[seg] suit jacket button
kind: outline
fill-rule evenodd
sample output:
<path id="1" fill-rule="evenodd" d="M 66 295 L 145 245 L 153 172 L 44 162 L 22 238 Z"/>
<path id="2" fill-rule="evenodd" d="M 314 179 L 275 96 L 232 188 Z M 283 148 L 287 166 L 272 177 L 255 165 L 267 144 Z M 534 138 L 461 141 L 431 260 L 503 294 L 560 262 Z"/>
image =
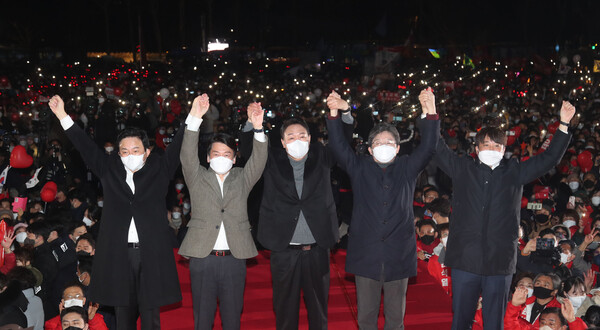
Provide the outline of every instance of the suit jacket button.
<path id="1" fill-rule="evenodd" d="M 226 211 L 223 209 L 221 209 L 221 212 L 224 213 Z"/>
<path id="2" fill-rule="evenodd" d="M 219 229 L 219 225 L 216 225 L 215 228 L 218 229 Z"/>

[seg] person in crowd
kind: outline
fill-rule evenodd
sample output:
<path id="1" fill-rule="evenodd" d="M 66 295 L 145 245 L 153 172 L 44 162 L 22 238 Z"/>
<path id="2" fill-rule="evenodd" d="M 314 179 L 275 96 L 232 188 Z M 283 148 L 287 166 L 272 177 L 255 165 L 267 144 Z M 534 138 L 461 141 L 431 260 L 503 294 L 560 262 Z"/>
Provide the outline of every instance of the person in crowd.
<path id="1" fill-rule="evenodd" d="M 94 256 L 96 244 L 95 241 L 89 233 L 87 233 L 80 236 L 77 241 L 75 249 L 77 256 Z"/>
<path id="2" fill-rule="evenodd" d="M 45 314 L 49 316 L 57 313 L 56 308 L 52 303 L 52 294 L 55 280 L 58 274 L 58 262 L 53 253 L 50 246 L 47 242 L 50 232 L 50 228 L 45 222 L 35 222 L 27 227 L 27 237 L 24 245 L 34 249 L 34 257 L 31 265 L 42 273 L 42 281 L 41 290 L 38 294 L 43 300 Z"/>
<path id="3" fill-rule="evenodd" d="M 443 139 L 439 140 L 436 156 L 436 161 L 440 167 L 453 180 L 453 208 L 450 220 L 450 231 L 445 262 L 452 270 L 453 300 L 453 330 L 464 329 L 471 325 L 479 297 L 483 296 L 483 323 L 486 329 L 501 329 L 503 322 L 502 317 L 506 309 L 511 278 L 516 270 L 517 239 L 521 200 L 523 185 L 544 174 L 554 167 L 562 157 L 568 145 L 570 137 L 568 126 L 575 113 L 575 107 L 564 101 L 560 113 L 560 126 L 553 138 L 549 148 L 542 153 L 521 163 L 515 160 L 503 161 L 507 137 L 504 131 L 494 126 L 482 128 L 475 137 L 477 158 L 460 157 L 448 149 Z"/>
<path id="4" fill-rule="evenodd" d="M 62 330 L 71 330 L 75 329 L 80 330 L 89 330 L 88 315 L 87 311 L 83 308 L 78 306 L 71 306 L 73 307 L 64 308 L 60 314 L 60 321 L 62 325 Z"/>
<path id="5" fill-rule="evenodd" d="M 440 241 L 438 234 L 438 229 L 435 222 L 430 219 L 418 220 L 416 225 L 417 235 L 417 258 L 423 261 L 428 261 L 430 257 L 434 254 L 434 249 L 439 245 Z"/>
<path id="6" fill-rule="evenodd" d="M 246 259 L 256 256 L 257 252 L 250 231 L 247 210 L 248 195 L 254 185 L 260 178 L 267 160 L 267 140 L 262 128 L 264 112 L 258 103 L 253 103 L 248 106 L 248 115 L 253 125 L 255 133 L 252 155 L 243 168 L 232 168 L 236 158 L 235 140 L 229 135 L 219 133 L 212 137 L 207 153 L 208 169 L 200 165 L 198 157 L 199 129 L 203 117 L 210 108 L 208 96 L 204 94 L 194 100 L 185 132 L 182 148 L 181 161 L 185 180 L 189 186 L 193 216 L 188 225 L 189 228 L 179 250 L 179 254 L 190 258 L 190 267 L 195 329 L 212 329 L 218 300 L 223 329 L 240 329 L 246 273 Z"/>
<path id="7" fill-rule="evenodd" d="M 62 296 L 59 306 L 60 313 L 66 309 L 75 306 L 82 307 L 87 313 L 89 330 L 108 330 L 103 317 L 101 314 L 97 313 L 98 309 L 98 304 L 92 304 L 88 302 L 84 293 L 84 288 L 82 284 L 74 282 L 69 284 L 63 289 Z M 60 316 L 58 315 L 53 318 L 45 322 L 44 326 L 45 330 L 62 330 L 62 324 Z"/>
<path id="8" fill-rule="evenodd" d="M 31 327 L 35 330 L 44 330 L 44 309 L 42 301 L 40 297 L 36 296 L 34 288 L 36 283 L 36 279 L 33 273 L 25 267 L 14 267 L 7 275 L 9 281 L 16 281 L 20 284 L 20 288 L 28 301 L 26 310 L 23 310 L 27 318 L 27 326 Z"/>
<path id="9" fill-rule="evenodd" d="M 28 327 L 28 321 L 27 317 L 23 311 L 27 309 L 28 301 L 21 289 L 21 283 L 18 281 L 10 281 L 7 275 L 0 273 L 0 326 L 11 324 L 15 324 L 24 328 Z"/>
<path id="10" fill-rule="evenodd" d="M 504 318 L 504 329 L 509 330 L 541 329 L 543 327 L 554 329 L 564 330 L 568 329 L 573 330 L 588 329 L 585 323 L 581 318 L 575 317 L 575 313 L 572 305 L 569 300 L 565 300 L 562 304 L 556 301 L 555 306 L 545 306 L 537 312 L 535 325 L 522 318 L 523 309 L 529 309 L 525 304 L 532 298 L 527 298 L 527 290 L 523 288 L 517 288 L 514 293 L 512 299 L 507 308 Z M 534 303 L 534 309 L 538 306 Z"/>
<path id="11" fill-rule="evenodd" d="M 382 288 L 384 293 L 385 328 L 398 329 L 403 328 L 408 278 L 417 275 L 416 263 L 417 251 L 413 222 L 414 218 L 412 206 L 416 180 L 419 174 L 433 157 L 439 134 L 439 119 L 436 112 L 434 94 L 429 89 L 421 92 L 419 97 L 423 111 L 420 122 L 421 144 L 409 155 L 398 156 L 400 139 L 397 129 L 389 124 L 377 124 L 369 134 L 369 156 L 361 157 L 357 156 L 343 137 L 339 111 L 349 111 L 351 106 L 334 91 L 328 96 L 327 105 L 330 111 L 327 124 L 331 149 L 340 166 L 351 177 L 354 200 L 362 202 L 354 204 L 349 236 L 346 264 L 346 271 L 355 274 L 357 297 L 358 324 L 360 329 L 377 329 L 377 322 L 380 306 Z"/>
<path id="12" fill-rule="evenodd" d="M 62 99 L 55 95 L 49 102 L 50 108 L 92 172 L 99 178 L 102 184 L 105 206 L 102 216 L 94 265 L 95 280 L 90 283 L 90 299 L 103 305 L 115 306 L 118 329 L 134 329 L 139 315 L 143 329 L 160 329 L 160 306 L 171 304 L 182 300 L 166 216 L 165 196 L 169 181 L 179 165 L 179 154 L 183 133 L 181 128 L 163 156 L 150 153 L 147 132 L 135 128 L 122 130 L 117 139 L 118 153 L 108 155 L 95 144 L 72 120 L 66 113 Z"/>
<path id="13" fill-rule="evenodd" d="M 32 262 L 34 258 L 34 253 L 33 249 L 26 247 L 19 247 L 14 250 L 15 262 L 15 266 L 20 267 L 24 267 L 30 270 L 33 274 L 36 280 L 34 287 L 41 287 L 43 282 L 43 276 L 41 272 L 36 268 L 32 266 Z"/>
<path id="14" fill-rule="evenodd" d="M 328 147 L 316 142 L 308 125 L 303 119 L 294 117 L 285 120 L 279 128 L 281 148 L 271 144 L 264 174 L 263 194 L 259 212 L 258 240 L 263 246 L 271 251 L 270 263 L 273 286 L 273 304 L 277 330 L 298 329 L 301 291 L 304 295 L 310 329 L 326 329 L 328 324 L 329 266 L 329 251 L 337 242 L 339 238 L 337 215 L 332 191 L 330 174 L 335 162 Z M 247 155 L 252 148 L 248 140 L 252 131 L 248 130 L 246 134 L 242 135 L 242 149 Z M 346 138 L 350 138 L 352 125 L 347 125 Z M 346 116 L 344 121 L 350 124 L 354 121 L 351 116 Z"/>

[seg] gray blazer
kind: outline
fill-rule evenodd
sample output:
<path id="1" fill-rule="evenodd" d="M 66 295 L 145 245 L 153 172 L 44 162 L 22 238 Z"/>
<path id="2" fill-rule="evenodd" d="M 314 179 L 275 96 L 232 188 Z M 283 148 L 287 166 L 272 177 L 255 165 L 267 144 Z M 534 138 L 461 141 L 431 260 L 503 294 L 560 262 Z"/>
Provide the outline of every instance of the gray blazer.
<path id="1" fill-rule="evenodd" d="M 239 259 L 247 259 L 257 255 L 257 251 L 251 234 L 247 211 L 247 198 L 254 184 L 260 179 L 267 160 L 268 143 L 253 139 L 253 152 L 244 168 L 236 167 L 232 168 L 223 185 L 223 198 L 216 174 L 210 167 L 207 169 L 200 165 L 198 157 L 198 147 L 199 133 L 186 129 L 180 156 L 184 177 L 190 193 L 192 210 L 192 217 L 188 225 L 188 230 L 179 250 L 179 254 L 188 257 L 203 258 L 209 255 L 216 241 L 221 223 L 225 226 L 225 231 L 228 244 L 233 256 Z"/>

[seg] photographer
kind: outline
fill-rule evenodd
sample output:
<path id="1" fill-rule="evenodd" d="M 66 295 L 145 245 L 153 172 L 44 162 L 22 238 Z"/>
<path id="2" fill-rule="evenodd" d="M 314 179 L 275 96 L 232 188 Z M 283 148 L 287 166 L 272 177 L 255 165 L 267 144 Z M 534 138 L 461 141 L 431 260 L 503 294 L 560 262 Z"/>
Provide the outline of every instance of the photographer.
<path id="1" fill-rule="evenodd" d="M 539 233 L 538 238 L 531 239 L 517 256 L 517 270 L 520 272 L 530 272 L 536 274 L 554 272 L 557 268 L 566 267 L 561 262 L 561 258 L 557 243 L 558 243 L 556 236 L 553 230 L 549 228 L 543 230 Z"/>

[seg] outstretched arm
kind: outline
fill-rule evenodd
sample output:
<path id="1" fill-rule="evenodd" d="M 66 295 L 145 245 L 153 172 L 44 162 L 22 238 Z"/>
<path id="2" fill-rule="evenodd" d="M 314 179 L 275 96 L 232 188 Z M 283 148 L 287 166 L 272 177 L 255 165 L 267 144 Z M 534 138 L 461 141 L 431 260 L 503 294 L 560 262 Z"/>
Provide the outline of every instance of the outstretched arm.
<path id="1" fill-rule="evenodd" d="M 429 88 L 422 91 L 419 97 L 425 119 L 418 121 L 421 136 L 421 140 L 420 144 L 410 156 L 407 165 L 407 171 L 410 177 L 416 177 L 430 161 L 435 153 L 438 142 L 439 130 L 439 118 L 436 111 L 435 98 L 431 88 Z"/>
<path id="2" fill-rule="evenodd" d="M 79 126 L 75 125 L 72 119 L 67 114 L 64 108 L 64 103 L 60 96 L 56 95 L 49 100 L 49 106 L 53 113 L 59 120 L 65 132 L 88 166 L 96 176 L 102 178 L 107 166 L 108 155 L 101 150 L 94 142 Z"/>
<path id="3" fill-rule="evenodd" d="M 568 102 L 564 101 L 563 102 L 560 113 L 560 119 L 561 123 L 552 140 L 547 150 L 529 159 L 521 164 L 520 173 L 520 183 L 525 184 L 545 174 L 558 164 L 567 149 L 570 139 L 570 135 L 568 132 L 568 128 L 567 124 L 571 121 L 575 113 L 575 107 Z"/>
<path id="4" fill-rule="evenodd" d="M 187 127 L 186 127 L 181 148 L 180 157 L 184 178 L 189 186 L 194 186 L 200 172 L 205 169 L 199 164 L 198 153 L 199 129 L 202 122 L 202 117 L 206 112 L 210 106 L 207 94 L 202 94 L 194 99 L 190 113 L 186 121 Z"/>
<path id="5" fill-rule="evenodd" d="M 264 111 L 259 103 L 254 102 L 249 105 L 247 109 L 248 113 L 248 120 L 252 125 L 255 131 L 254 133 L 253 146 L 251 154 L 244 168 L 244 181 L 246 186 L 249 191 L 260 178 L 266 164 L 268 154 L 267 144 L 267 140 L 264 132 L 255 132 L 263 129 L 263 125 Z"/>
<path id="6" fill-rule="evenodd" d="M 339 111 L 345 111 L 349 109 L 349 105 L 346 101 L 341 99 L 340 95 L 333 91 L 327 98 L 327 105 L 330 111 L 326 122 L 329 136 L 328 148 L 331 152 L 340 167 L 348 173 L 351 173 L 350 169 L 355 168 L 358 161 L 358 158 L 350 146 L 343 128 L 342 123 L 339 117 Z"/>

